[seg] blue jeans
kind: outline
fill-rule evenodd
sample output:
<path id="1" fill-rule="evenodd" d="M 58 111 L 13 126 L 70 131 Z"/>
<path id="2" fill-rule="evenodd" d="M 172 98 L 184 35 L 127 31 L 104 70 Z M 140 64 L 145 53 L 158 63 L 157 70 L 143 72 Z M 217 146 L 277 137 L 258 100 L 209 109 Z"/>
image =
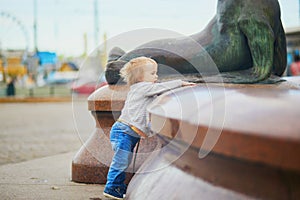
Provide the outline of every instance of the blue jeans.
<path id="1" fill-rule="evenodd" d="M 131 163 L 133 155 L 133 150 L 135 146 L 140 139 L 140 137 L 135 137 L 131 135 L 137 135 L 130 127 L 122 123 L 117 121 L 112 127 L 110 133 L 110 140 L 114 153 L 107 177 L 106 185 L 104 191 L 108 192 L 116 189 L 125 195 L 127 186 L 124 184 L 125 178 L 125 171 Z"/>

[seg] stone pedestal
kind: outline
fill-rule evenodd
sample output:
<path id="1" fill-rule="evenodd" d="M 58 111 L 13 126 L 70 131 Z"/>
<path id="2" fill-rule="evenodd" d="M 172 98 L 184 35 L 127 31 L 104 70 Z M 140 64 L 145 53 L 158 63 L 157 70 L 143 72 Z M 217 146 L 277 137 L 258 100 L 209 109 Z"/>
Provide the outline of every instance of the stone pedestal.
<path id="1" fill-rule="evenodd" d="M 119 117 L 121 109 L 123 108 L 126 97 L 128 91 L 128 87 L 124 85 L 116 85 L 114 86 L 105 86 L 99 89 L 89 96 L 88 101 L 88 109 L 95 118 L 96 124 L 95 130 L 90 137 L 76 154 L 72 162 L 72 181 L 86 183 L 99 183 L 103 184 L 106 183 L 106 177 L 113 154 L 109 138 L 110 129 L 113 124 Z M 132 177 L 133 173 L 138 169 L 147 157 L 149 155 L 144 153 L 151 152 L 156 149 L 159 149 L 161 145 L 158 141 L 157 137 L 152 137 L 145 140 L 141 139 L 134 169 L 133 168 L 133 163 L 129 166 L 128 173 L 126 173 L 126 183 L 128 183 Z"/>
<path id="2" fill-rule="evenodd" d="M 289 78 L 287 82 L 270 85 L 236 85 L 226 84 L 224 88 L 219 85 L 201 85 L 191 88 L 183 88 L 169 94 L 160 96 L 155 103 L 149 110 L 151 114 L 152 130 L 158 133 L 159 137 L 164 143 L 164 147 L 146 164 L 142 165 L 129 184 L 126 196 L 129 200 L 144 199 L 300 199 L 300 117 L 300 78 Z"/>

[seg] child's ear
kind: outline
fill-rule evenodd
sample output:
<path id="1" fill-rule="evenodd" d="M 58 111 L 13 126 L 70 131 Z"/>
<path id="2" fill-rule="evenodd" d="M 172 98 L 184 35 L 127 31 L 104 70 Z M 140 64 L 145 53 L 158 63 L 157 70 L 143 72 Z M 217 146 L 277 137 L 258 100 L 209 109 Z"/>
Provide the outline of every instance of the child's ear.
<path id="1" fill-rule="evenodd" d="M 141 75 L 139 78 L 139 81 L 142 82 L 144 81 L 144 76 Z"/>

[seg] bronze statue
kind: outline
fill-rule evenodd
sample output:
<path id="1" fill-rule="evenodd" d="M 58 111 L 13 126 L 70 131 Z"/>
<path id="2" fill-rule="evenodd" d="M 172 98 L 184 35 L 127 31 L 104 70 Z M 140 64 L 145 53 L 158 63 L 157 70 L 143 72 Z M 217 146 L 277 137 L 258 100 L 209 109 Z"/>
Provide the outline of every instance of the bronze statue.
<path id="1" fill-rule="evenodd" d="M 165 39 L 152 41 L 142 45 L 131 51 L 126 53 L 117 47 L 110 52 L 109 60 L 106 70 L 106 78 L 109 84 L 116 84 L 119 79 L 119 71 L 127 61 L 135 57 L 142 56 L 150 57 L 157 61 L 159 65 L 167 65 L 183 74 L 198 74 L 199 76 L 212 75 L 209 68 L 205 63 L 205 53 L 207 53 L 216 65 L 217 69 L 222 73 L 218 75 L 224 78 L 224 82 L 237 83 L 254 83 L 266 80 L 273 74 L 278 76 L 282 75 L 286 67 L 286 40 L 280 16 L 280 7 L 277 0 L 218 0 L 216 15 L 209 23 L 203 31 L 186 38 Z M 192 40 L 203 46 L 202 50 L 189 46 Z M 166 51 L 166 49 L 177 50 L 174 52 L 184 52 L 184 56 L 174 53 Z M 190 61 L 197 62 L 197 67 L 192 65 Z"/>

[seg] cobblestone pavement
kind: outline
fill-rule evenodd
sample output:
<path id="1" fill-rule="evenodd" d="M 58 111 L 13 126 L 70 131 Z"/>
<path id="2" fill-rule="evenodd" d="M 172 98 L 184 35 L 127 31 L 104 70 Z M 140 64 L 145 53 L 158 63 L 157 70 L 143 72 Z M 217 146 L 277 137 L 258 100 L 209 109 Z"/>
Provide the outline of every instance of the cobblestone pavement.
<path id="1" fill-rule="evenodd" d="M 93 117 L 87 109 L 87 100 L 74 100 L 73 102 L 53 103 L 0 103 L 0 165 L 30 160 L 37 158 L 59 154 L 79 150 L 83 143 L 94 130 L 95 124 Z"/>

